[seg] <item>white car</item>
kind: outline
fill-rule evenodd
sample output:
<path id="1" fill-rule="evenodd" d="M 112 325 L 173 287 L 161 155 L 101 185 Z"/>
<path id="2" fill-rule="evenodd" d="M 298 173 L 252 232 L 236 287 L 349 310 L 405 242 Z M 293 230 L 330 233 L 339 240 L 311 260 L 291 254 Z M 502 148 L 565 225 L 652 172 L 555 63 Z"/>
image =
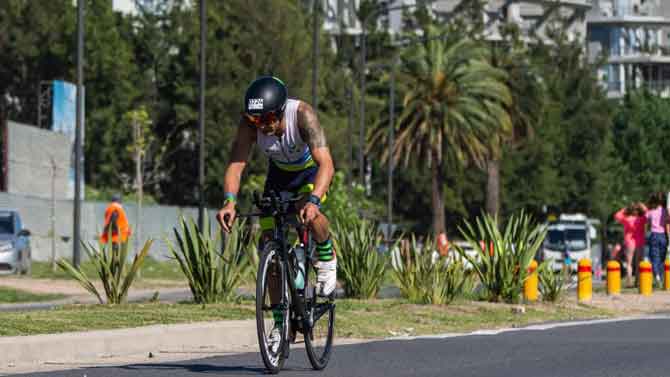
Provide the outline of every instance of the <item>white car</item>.
<path id="1" fill-rule="evenodd" d="M 460 247 L 468 256 L 477 261 L 479 260 L 480 254 L 469 242 L 465 241 L 452 241 L 447 256 L 447 261 L 450 262 L 456 260 L 462 262 L 465 269 L 468 270 L 472 268 L 472 266 L 470 262 L 455 250 L 453 246 L 454 244 Z"/>

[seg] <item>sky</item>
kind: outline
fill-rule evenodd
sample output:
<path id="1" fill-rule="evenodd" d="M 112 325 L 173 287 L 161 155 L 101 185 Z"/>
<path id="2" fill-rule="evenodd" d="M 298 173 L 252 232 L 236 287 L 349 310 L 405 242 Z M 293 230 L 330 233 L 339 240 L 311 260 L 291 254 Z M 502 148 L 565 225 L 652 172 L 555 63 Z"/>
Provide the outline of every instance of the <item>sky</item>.
<path id="1" fill-rule="evenodd" d="M 134 5 L 133 0 L 113 0 L 113 9 L 119 11 L 121 11 L 125 13 L 133 12 L 135 9 Z"/>

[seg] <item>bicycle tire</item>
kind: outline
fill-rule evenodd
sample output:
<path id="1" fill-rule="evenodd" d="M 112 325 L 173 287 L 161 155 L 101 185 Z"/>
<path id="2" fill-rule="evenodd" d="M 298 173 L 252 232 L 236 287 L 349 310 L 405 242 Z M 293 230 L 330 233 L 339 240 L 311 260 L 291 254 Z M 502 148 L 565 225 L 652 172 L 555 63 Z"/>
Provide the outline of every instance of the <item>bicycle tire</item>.
<path id="1" fill-rule="evenodd" d="M 278 249 L 275 243 L 269 242 L 263 249 L 259 263 L 256 285 L 256 312 L 257 332 L 260 351 L 263 362 L 269 373 L 276 374 L 281 370 L 288 354 L 288 348 L 289 307 L 288 300 L 284 300 L 283 314 L 284 322 L 280 337 L 279 345 L 276 351 L 271 350 L 267 340 L 269 335 L 267 323 L 268 315 L 272 323 L 272 306 L 269 302 L 270 298 L 268 283 L 270 278 L 270 274 L 274 273 L 280 276 L 285 276 L 283 264 L 279 262 Z M 284 285 L 283 291 L 286 292 L 286 281 L 281 281 Z"/>
<path id="2" fill-rule="evenodd" d="M 315 286 L 316 278 L 316 269 L 311 267 L 308 262 L 305 267 L 307 289 L 305 297 L 305 303 L 309 315 L 304 320 L 303 328 L 305 329 L 304 334 L 305 348 L 310 362 L 314 370 L 323 370 L 327 365 L 331 355 L 334 336 L 335 306 L 331 297 L 323 297 L 316 295 L 316 290 Z"/>

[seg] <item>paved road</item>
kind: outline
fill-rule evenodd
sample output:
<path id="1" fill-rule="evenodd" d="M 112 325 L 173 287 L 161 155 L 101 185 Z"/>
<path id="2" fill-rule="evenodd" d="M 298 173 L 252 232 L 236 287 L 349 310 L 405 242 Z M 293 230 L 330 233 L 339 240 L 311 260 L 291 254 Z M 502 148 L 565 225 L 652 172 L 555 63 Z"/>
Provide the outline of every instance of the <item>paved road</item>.
<path id="1" fill-rule="evenodd" d="M 635 377 L 670 376 L 670 317 L 656 319 L 634 320 L 532 330 L 524 329 L 490 335 L 474 335 L 454 337 L 406 340 L 394 340 L 337 346 L 327 370 L 314 375 L 309 366 L 303 349 L 294 349 L 281 376 L 352 376 L 379 377 L 408 376 L 461 376 L 484 377 L 493 376 L 536 377 L 562 376 L 609 377 Z M 248 353 L 239 355 L 161 364 L 140 364 L 116 367 L 103 367 L 44 373 L 31 373 L 32 377 L 127 377 L 247 376 L 264 374 L 258 353 Z"/>

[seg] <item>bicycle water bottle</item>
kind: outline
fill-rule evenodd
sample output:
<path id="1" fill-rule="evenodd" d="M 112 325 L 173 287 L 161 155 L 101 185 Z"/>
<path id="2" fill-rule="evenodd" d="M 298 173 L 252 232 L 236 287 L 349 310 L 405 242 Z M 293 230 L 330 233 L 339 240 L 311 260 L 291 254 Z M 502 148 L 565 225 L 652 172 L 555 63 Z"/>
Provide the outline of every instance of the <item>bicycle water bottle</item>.
<path id="1" fill-rule="evenodd" d="M 294 252 L 298 263 L 298 270 L 296 274 L 295 280 L 295 284 L 296 288 L 300 290 L 304 289 L 304 280 L 305 270 L 304 265 L 305 259 L 305 255 L 303 246 L 301 244 L 294 248 Z"/>

